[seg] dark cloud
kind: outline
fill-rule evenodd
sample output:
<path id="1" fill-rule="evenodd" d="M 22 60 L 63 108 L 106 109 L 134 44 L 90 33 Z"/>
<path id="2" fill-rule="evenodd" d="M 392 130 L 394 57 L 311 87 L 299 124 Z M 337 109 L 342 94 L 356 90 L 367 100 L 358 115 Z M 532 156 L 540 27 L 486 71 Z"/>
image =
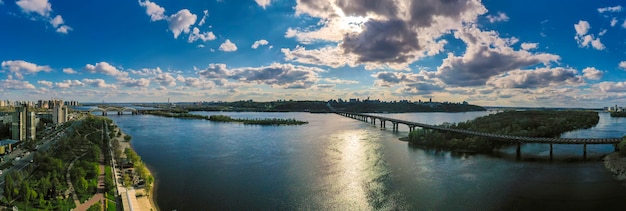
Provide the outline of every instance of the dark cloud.
<path id="1" fill-rule="evenodd" d="M 345 53 L 352 53 L 358 56 L 358 62 L 380 62 L 403 63 L 407 62 L 411 56 L 411 52 L 421 50 L 416 32 L 410 29 L 406 22 L 399 20 L 392 20 L 384 21 L 370 20 L 364 24 L 364 30 L 360 33 L 349 34 L 345 37 L 341 45 Z"/>
<path id="2" fill-rule="evenodd" d="M 366 16 L 370 13 L 375 13 L 382 16 L 389 17 L 395 17 L 398 13 L 398 8 L 393 0 L 338 0 L 336 3 L 343 11 L 347 16 Z"/>
<path id="3" fill-rule="evenodd" d="M 488 84 L 498 88 L 520 88 L 524 89 L 529 88 L 534 88 L 547 87 L 554 84 L 566 84 L 575 85 L 584 83 L 583 78 L 577 74 L 577 71 L 572 69 L 556 68 L 551 69 L 549 68 L 540 68 L 542 69 L 530 70 L 519 70 L 511 71 L 505 76 L 493 79 L 488 82 Z"/>
<path id="4" fill-rule="evenodd" d="M 281 64 L 275 63 L 269 66 L 257 67 L 248 67 L 228 69 L 225 64 L 212 64 L 206 69 L 198 72 L 199 75 L 205 78 L 217 79 L 213 80 L 216 85 L 220 86 L 224 84 L 226 79 L 236 80 L 240 82 L 249 83 L 260 83 L 270 85 L 277 85 L 286 88 L 294 89 L 309 88 L 318 81 L 318 77 L 317 72 L 321 72 L 324 70 L 317 68 L 300 66 L 296 66 L 291 64 Z"/>
<path id="5" fill-rule="evenodd" d="M 401 90 L 402 94 L 409 95 L 422 95 L 431 94 L 434 92 L 441 91 L 445 88 L 435 84 L 429 83 L 419 82 L 415 82 L 417 83 L 412 83 L 406 84 L 406 87 Z"/>

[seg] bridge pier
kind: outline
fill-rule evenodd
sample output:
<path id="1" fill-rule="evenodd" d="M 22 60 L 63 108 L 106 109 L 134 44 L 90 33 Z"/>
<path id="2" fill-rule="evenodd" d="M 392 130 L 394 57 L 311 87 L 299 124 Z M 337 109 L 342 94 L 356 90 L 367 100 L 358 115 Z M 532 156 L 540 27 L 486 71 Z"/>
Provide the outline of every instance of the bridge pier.
<path id="1" fill-rule="evenodd" d="M 519 142 L 517 142 L 516 151 L 516 156 L 517 160 L 520 160 L 521 158 L 521 143 Z"/>
<path id="2" fill-rule="evenodd" d="M 550 160 L 553 160 L 553 144 L 550 144 Z"/>
<path id="3" fill-rule="evenodd" d="M 587 154 L 587 144 L 585 144 L 587 143 L 583 144 L 583 160 L 586 160 Z"/>

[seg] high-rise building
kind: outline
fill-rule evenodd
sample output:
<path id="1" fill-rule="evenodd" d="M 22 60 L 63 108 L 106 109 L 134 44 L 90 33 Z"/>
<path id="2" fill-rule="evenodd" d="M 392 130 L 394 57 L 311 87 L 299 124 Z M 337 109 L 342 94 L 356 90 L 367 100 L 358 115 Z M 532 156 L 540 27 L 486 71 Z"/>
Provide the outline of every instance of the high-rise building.
<path id="1" fill-rule="evenodd" d="M 59 100 L 55 100 L 53 103 L 52 113 L 53 117 L 53 123 L 56 124 L 61 124 L 67 121 L 68 113 L 68 108 L 64 105 L 63 101 Z"/>
<path id="2" fill-rule="evenodd" d="M 25 141 L 28 140 L 34 140 L 36 137 L 36 116 L 34 112 L 29 111 L 29 106 L 26 104 L 24 104 L 15 108 L 15 112 L 13 114 L 13 118 L 11 130 L 13 140 Z"/>

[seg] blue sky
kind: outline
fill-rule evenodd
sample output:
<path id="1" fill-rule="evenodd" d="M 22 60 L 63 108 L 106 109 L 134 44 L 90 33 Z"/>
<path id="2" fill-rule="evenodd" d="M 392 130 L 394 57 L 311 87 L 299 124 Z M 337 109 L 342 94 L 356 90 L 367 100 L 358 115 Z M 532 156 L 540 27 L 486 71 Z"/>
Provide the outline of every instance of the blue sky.
<path id="1" fill-rule="evenodd" d="M 87 102 L 164 102 L 169 98 L 176 102 L 294 99 L 327 100 L 333 98 L 366 98 L 386 100 L 410 99 L 415 100 L 432 98 L 436 101 L 468 102 L 479 105 L 595 107 L 626 104 L 626 11 L 620 1 L 537 1 L 418 0 L 410 1 L 370 0 L 265 0 L 91 1 L 29 0 L 0 0 L 0 99 L 18 100 L 59 99 Z"/>

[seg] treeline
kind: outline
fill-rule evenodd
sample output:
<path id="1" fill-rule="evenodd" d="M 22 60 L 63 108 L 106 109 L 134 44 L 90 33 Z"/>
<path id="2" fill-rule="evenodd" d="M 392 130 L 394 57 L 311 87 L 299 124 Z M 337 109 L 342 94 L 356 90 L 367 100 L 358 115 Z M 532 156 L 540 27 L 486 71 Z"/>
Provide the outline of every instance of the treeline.
<path id="1" fill-rule="evenodd" d="M 446 123 L 441 126 L 450 128 L 489 133 L 527 137 L 556 137 L 565 132 L 580 129 L 590 128 L 596 125 L 599 120 L 598 112 L 586 111 L 508 111 L 481 117 L 472 120 L 455 124 Z M 423 145 L 436 148 L 459 151 L 489 152 L 507 143 L 491 141 L 483 137 L 468 136 L 457 133 L 418 129 L 409 134 L 409 142 L 412 144 Z"/>
<path id="2" fill-rule="evenodd" d="M 239 122 L 245 124 L 267 125 L 299 125 L 306 124 L 309 123 L 305 121 L 301 121 L 294 119 L 283 119 L 275 118 L 253 119 L 239 119 L 224 115 L 211 115 L 208 119 L 212 121 L 223 122 Z"/>
<path id="3" fill-rule="evenodd" d="M 237 101 L 235 102 L 209 103 L 205 103 L 200 105 L 177 105 L 182 108 L 191 111 L 222 111 L 245 112 L 309 112 L 307 111 L 316 112 L 331 112 L 330 108 L 326 106 L 326 101 L 279 101 L 265 102 L 243 101 Z"/>
<path id="4" fill-rule="evenodd" d="M 331 103 L 331 106 L 337 110 L 362 113 L 379 113 L 384 112 L 395 113 L 418 112 L 456 112 L 479 111 L 485 111 L 486 109 L 480 106 L 468 104 L 450 103 L 419 103 L 399 102 L 389 103 L 367 102 L 350 102 L 346 103 Z"/>
<path id="5" fill-rule="evenodd" d="M 626 117 L 626 112 L 610 112 L 610 116 L 613 117 Z"/>

